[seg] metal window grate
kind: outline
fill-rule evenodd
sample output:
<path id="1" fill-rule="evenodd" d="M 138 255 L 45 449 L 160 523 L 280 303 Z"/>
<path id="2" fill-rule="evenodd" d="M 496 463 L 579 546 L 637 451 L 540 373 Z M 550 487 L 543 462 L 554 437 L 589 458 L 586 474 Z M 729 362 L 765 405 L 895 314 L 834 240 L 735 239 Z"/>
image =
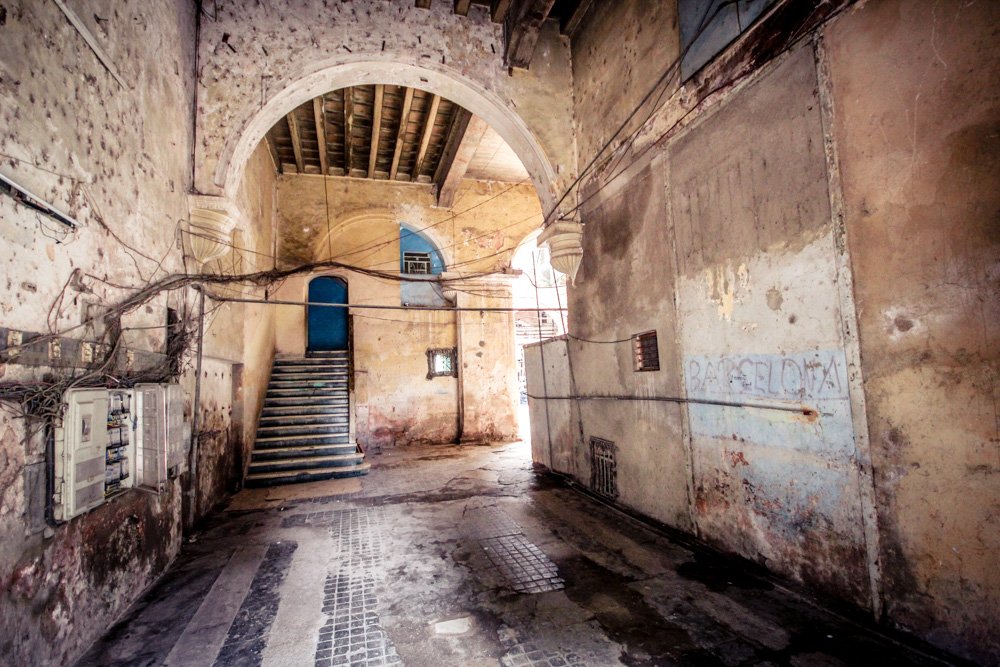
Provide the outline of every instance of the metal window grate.
<path id="1" fill-rule="evenodd" d="M 590 440 L 590 444 L 592 459 L 592 489 L 595 493 L 613 500 L 618 498 L 616 454 L 616 447 L 613 442 L 592 436 Z"/>
<path id="2" fill-rule="evenodd" d="M 429 252 L 419 252 L 405 251 L 403 254 L 403 261 L 404 273 L 411 274 L 425 275 L 431 273 L 431 257 Z"/>
<path id="3" fill-rule="evenodd" d="M 635 367 L 635 371 L 659 371 L 659 365 L 657 336 L 655 331 L 650 331 L 633 336 L 633 343 Z"/>

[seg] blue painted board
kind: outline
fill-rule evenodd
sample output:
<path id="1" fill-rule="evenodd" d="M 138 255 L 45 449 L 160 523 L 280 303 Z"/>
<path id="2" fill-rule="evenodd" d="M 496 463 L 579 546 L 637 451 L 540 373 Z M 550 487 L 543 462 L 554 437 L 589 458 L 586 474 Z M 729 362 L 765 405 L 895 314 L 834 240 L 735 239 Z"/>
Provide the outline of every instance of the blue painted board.
<path id="1" fill-rule="evenodd" d="M 308 306 L 308 351 L 323 351 L 348 350 L 348 314 L 346 308 L 335 308 Z M 312 280 L 309 285 L 308 298 L 309 303 L 347 303 L 348 294 L 346 282 L 338 278 L 320 277 Z"/>

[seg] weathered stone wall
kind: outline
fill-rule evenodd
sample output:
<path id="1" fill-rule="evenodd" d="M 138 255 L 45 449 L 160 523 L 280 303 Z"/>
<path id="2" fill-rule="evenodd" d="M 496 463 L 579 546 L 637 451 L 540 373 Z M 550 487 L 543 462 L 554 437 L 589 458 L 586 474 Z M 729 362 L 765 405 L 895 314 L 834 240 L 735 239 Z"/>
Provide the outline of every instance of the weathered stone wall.
<path id="1" fill-rule="evenodd" d="M 71 234 L 55 222 L 0 194 L 0 234 L 4 248 L 0 270 L 1 348 L 6 348 L 8 329 L 25 334 L 63 333 L 57 358 L 42 344 L 15 354 L 5 349 L 0 365 L 0 383 L 21 383 L 83 374 L 82 341 L 100 338 L 94 327 L 77 327 L 93 308 L 115 304 L 148 282 L 187 270 L 179 241 L 192 184 L 195 23 L 194 6 L 187 2 L 122 4 L 99 0 L 75 0 L 67 3 L 87 26 L 128 86 L 120 87 L 55 3 L 0 2 L 0 171 L 79 220 L 84 226 Z M 48 525 L 46 521 L 46 461 L 43 422 L 15 417 L 13 403 L 5 403 L 0 431 L 0 662 L 7 664 L 66 664 L 88 646 L 166 567 L 180 548 L 187 476 L 170 481 L 161 495 L 130 491 L 69 522 Z M 241 473 L 243 426 L 237 419 L 242 395 L 260 395 L 266 383 L 270 357 L 243 366 L 245 311 L 219 309 L 206 337 L 201 417 L 206 433 L 200 455 L 196 519 L 223 499 Z M 160 294 L 122 319 L 122 344 L 134 357 L 134 365 L 115 370 L 121 376 L 156 366 L 164 360 L 166 307 L 193 316 L 197 298 L 191 289 Z M 243 248 L 272 254 L 275 179 L 266 151 L 257 152 L 235 199 L 245 213 Z M 186 419 L 193 413 L 193 356 L 188 354 L 180 381 L 187 391 Z M 246 348 L 271 353 L 267 319 Z M 219 264 L 230 268 L 237 259 L 230 255 Z"/>
<path id="2" fill-rule="evenodd" d="M 69 3 L 97 38 L 130 88 L 124 89 L 110 76 L 55 3 L 0 2 L 0 100 L 2 172 L 79 219 L 85 227 L 69 235 L 54 222 L 0 195 L 0 230 L 4 247 L 0 281 L 3 326 L 25 332 L 60 331 L 80 324 L 88 304 L 114 303 L 129 292 L 114 285 L 141 286 L 145 280 L 184 270 L 175 245 L 178 222 L 187 217 L 187 192 L 191 184 L 194 12 L 189 2 L 122 4 L 95 0 Z M 181 485 L 177 479 L 160 496 L 131 491 L 85 515 L 55 527 L 45 526 L 44 436 L 25 434 L 42 424 L 15 418 L 5 410 L 0 454 L 0 662 L 7 664 L 64 664 L 88 646 L 167 565 L 180 548 Z M 165 305 L 181 306 L 184 294 L 162 295 L 123 320 L 123 343 L 143 361 L 164 350 Z M 3 381 L 40 381 L 45 373 L 80 373 L 81 360 L 64 358 L 48 367 L 27 357 L 0 365 Z M 62 311 L 49 318 L 49 308 L 76 269 L 81 274 L 62 301 Z M 66 336 L 92 339 L 95 332 L 77 328 Z"/>
<path id="3" fill-rule="evenodd" d="M 516 367 L 514 358 L 513 325 L 511 313 L 379 310 L 352 310 L 354 331 L 355 413 L 358 440 L 368 448 L 415 442 L 452 442 L 456 440 L 505 439 L 516 437 Z M 463 181 L 453 210 L 436 208 L 430 186 L 311 176 L 279 176 L 280 262 L 288 266 L 328 258 L 369 269 L 399 273 L 399 224 L 403 222 L 423 232 L 440 248 L 448 277 L 467 276 L 504 269 L 522 240 L 538 228 L 542 213 L 533 186 Z M 349 301 L 356 304 L 401 306 L 401 283 L 355 272 L 332 271 L 348 281 Z M 510 287 L 501 279 L 474 279 L 454 287 L 459 307 L 510 307 Z M 306 350 L 305 309 L 278 305 L 277 354 L 301 356 Z M 459 347 L 459 378 L 427 377 L 427 349 Z M 273 298 L 298 302 L 306 301 L 309 275 L 287 279 Z"/>
<path id="4" fill-rule="evenodd" d="M 570 296 L 570 363 L 549 391 L 690 400 L 685 407 L 669 401 L 580 401 L 557 421 L 576 441 L 574 456 L 537 451 L 537 459 L 590 484 L 590 436 L 617 443 L 619 502 L 861 608 L 948 650 L 988 663 L 997 660 L 997 484 L 997 385 L 998 281 L 996 131 L 998 114 L 995 40 L 1000 20 L 993 6 L 883 0 L 857 5 L 769 64 L 723 58 L 671 96 L 617 166 L 584 185 L 584 259 Z M 610 13 L 592 12 L 572 43 L 580 165 L 618 126 L 607 112 L 622 91 L 607 83 L 631 72 L 634 47 L 615 58 L 596 46 L 616 38 L 633 2 Z M 659 333 L 660 372 L 635 373 L 629 336 L 654 329 Z M 663 49 L 677 49 L 675 20 L 666 14 L 641 31 L 665 36 Z M 731 48 L 758 55 L 781 41 L 764 31 Z M 730 81 L 719 90 L 699 90 L 699 81 Z M 545 439 L 544 426 L 534 419 L 533 439 Z M 640 98 L 645 87 L 635 83 L 624 94 Z M 538 359 L 530 381 L 540 384 Z M 649 86 L 659 73 L 642 72 Z"/>
<path id="5" fill-rule="evenodd" d="M 491 22 L 487 10 L 475 5 L 465 17 L 455 14 L 449 2 L 434 2 L 428 11 L 406 0 L 364 0 L 347 3 L 309 1 L 297 3 L 293 12 L 280 0 L 251 1 L 218 2 L 218 12 L 203 23 L 199 51 L 198 143 L 196 185 L 205 193 L 231 191 L 243 163 L 267 130 L 290 109 L 320 94 L 346 86 L 376 83 L 406 85 L 434 92 L 460 104 L 490 123 L 517 153 L 535 179 L 541 201 L 550 209 L 556 195 L 574 179 L 575 165 L 571 127 L 569 43 L 550 27 L 542 32 L 531 69 L 510 77 L 503 63 L 502 27 Z"/>
<path id="6" fill-rule="evenodd" d="M 836 137 L 840 149 L 848 239 L 853 257 L 873 463 L 876 474 L 883 580 L 888 618 L 950 649 L 990 665 L 1000 661 L 1000 566 L 1000 423 L 997 411 L 1000 388 L 1000 143 L 1000 7 L 997 3 L 911 2 L 884 0 L 843 18 L 827 33 L 836 106 Z"/>

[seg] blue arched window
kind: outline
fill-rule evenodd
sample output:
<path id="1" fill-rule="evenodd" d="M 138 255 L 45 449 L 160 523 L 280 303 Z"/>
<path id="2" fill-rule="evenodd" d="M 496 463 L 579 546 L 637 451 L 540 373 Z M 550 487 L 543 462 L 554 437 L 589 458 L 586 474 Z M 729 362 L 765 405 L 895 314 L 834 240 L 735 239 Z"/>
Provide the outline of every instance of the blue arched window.
<path id="1" fill-rule="evenodd" d="M 447 307 L 451 305 L 443 296 L 441 286 L 435 278 L 446 270 L 441 252 L 430 240 L 417 229 L 404 223 L 400 223 L 400 273 L 407 279 L 401 282 L 401 305 L 431 307 Z"/>
<path id="2" fill-rule="evenodd" d="M 400 227 L 400 272 L 406 274 L 438 275 L 445 270 L 444 263 L 440 251 L 428 238 L 412 227 L 404 223 Z"/>

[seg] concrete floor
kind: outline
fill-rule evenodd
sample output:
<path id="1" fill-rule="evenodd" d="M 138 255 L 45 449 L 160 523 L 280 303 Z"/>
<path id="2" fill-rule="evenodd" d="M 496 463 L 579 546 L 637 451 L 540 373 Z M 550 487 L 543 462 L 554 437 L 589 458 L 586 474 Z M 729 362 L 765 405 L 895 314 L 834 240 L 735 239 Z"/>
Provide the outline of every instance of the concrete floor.
<path id="1" fill-rule="evenodd" d="M 732 561 L 689 549 L 533 470 L 526 443 L 488 446 L 401 448 L 372 458 L 373 470 L 367 478 L 244 491 L 208 520 L 165 577 L 82 659 L 81 665 L 400 665 L 438 667 L 454 665 L 764 665 L 945 664 L 939 659 L 832 614 L 784 588 L 746 572 Z"/>

